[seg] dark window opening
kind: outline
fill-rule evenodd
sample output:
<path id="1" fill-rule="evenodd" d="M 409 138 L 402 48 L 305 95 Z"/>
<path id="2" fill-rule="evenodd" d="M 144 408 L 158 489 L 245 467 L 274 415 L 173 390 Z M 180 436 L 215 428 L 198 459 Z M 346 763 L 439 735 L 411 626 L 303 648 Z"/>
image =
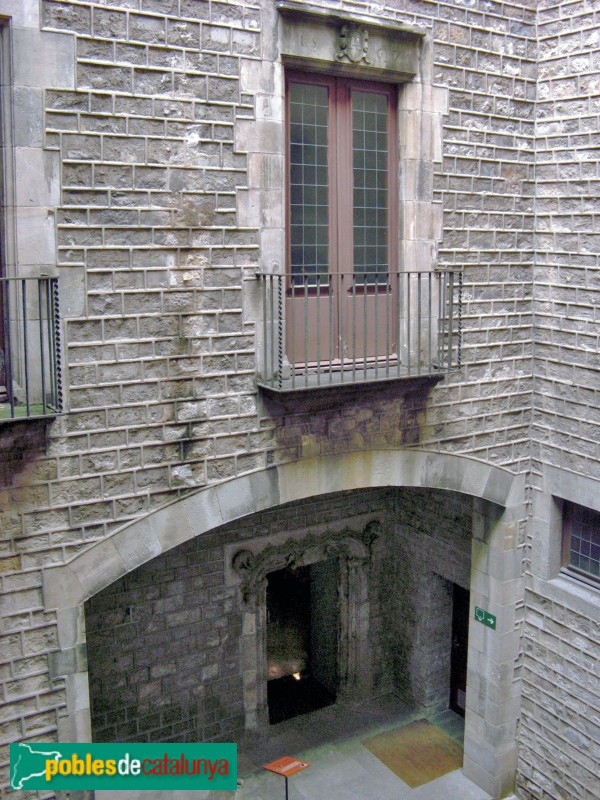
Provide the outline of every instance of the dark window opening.
<path id="1" fill-rule="evenodd" d="M 562 565 L 567 572 L 600 584 L 600 512 L 569 502 L 564 500 L 563 510 Z"/>
<path id="2" fill-rule="evenodd" d="M 338 600 L 339 566 L 337 560 L 328 560 L 309 566 L 289 568 L 270 573 L 267 578 L 267 692 L 270 724 L 275 724 L 284 720 L 322 708 L 335 702 L 338 682 Z"/>

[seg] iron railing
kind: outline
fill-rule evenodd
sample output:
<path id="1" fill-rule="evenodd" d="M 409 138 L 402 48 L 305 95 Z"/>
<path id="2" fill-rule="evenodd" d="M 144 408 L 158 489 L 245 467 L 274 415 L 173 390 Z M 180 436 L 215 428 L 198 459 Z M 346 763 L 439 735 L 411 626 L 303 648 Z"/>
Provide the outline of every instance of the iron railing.
<path id="1" fill-rule="evenodd" d="M 32 278 L 0 278 L 0 423 L 4 420 L 52 415 L 62 411 L 62 388 L 61 384 L 58 279 L 47 277 Z"/>
<path id="2" fill-rule="evenodd" d="M 448 270 L 425 272 L 365 273 L 337 273 L 296 277 L 267 273 L 257 273 L 262 295 L 262 352 L 259 365 L 259 385 L 281 392 L 346 384 L 373 382 L 422 376 L 441 376 L 460 367 L 462 330 L 461 305 L 461 272 Z"/>

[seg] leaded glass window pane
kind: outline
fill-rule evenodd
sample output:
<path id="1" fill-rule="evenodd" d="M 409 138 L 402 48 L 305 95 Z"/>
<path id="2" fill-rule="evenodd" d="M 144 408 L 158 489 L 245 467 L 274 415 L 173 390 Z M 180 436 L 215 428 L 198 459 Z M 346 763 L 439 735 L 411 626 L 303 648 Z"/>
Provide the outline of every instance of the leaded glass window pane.
<path id="1" fill-rule="evenodd" d="M 567 506 L 567 514 L 570 518 L 570 532 L 568 552 L 568 565 L 580 571 L 587 573 L 596 578 L 600 578 L 600 513 L 569 502 Z"/>
<path id="2" fill-rule="evenodd" d="M 289 91 L 290 139 L 290 216 L 291 272 L 294 283 L 300 283 L 307 279 L 315 280 L 316 275 L 326 275 L 328 271 L 329 249 L 329 217 L 328 198 L 329 192 L 328 159 L 328 126 L 329 92 L 326 86 L 297 83 L 292 83 Z"/>
<path id="3" fill-rule="evenodd" d="M 386 95 L 365 91 L 353 90 L 352 95 L 353 159 L 353 197 L 354 205 L 353 218 L 354 272 L 358 281 L 378 282 L 386 279 L 388 268 L 388 101 Z"/>

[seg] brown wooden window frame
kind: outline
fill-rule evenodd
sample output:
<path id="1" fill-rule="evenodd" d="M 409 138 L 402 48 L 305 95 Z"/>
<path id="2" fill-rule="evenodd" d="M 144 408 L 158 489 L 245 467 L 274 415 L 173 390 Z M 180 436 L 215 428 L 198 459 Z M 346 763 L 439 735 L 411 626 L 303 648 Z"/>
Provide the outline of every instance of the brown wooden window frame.
<path id="1" fill-rule="evenodd" d="M 564 572 L 586 581 L 596 586 L 600 586 L 600 575 L 581 567 L 581 562 L 574 563 L 575 557 L 582 555 L 586 557 L 581 551 L 582 547 L 590 551 L 589 558 L 597 562 L 600 546 L 600 512 L 585 507 L 569 501 L 563 501 L 562 506 L 562 568 Z M 597 530 L 596 535 L 587 536 L 583 526 L 591 523 Z"/>
<path id="2" fill-rule="evenodd" d="M 328 250 L 328 273 L 354 272 L 354 207 L 352 117 L 352 91 L 375 93 L 387 97 L 387 273 L 397 273 L 399 260 L 398 224 L 399 220 L 398 197 L 398 120 L 397 85 L 389 83 L 368 81 L 349 77 L 288 70 L 286 76 L 286 253 L 288 290 L 293 290 L 291 224 L 290 87 L 293 83 L 325 87 L 328 91 L 328 144 L 327 148 L 329 233 Z M 377 287 L 365 281 L 365 291 L 378 291 Z"/>

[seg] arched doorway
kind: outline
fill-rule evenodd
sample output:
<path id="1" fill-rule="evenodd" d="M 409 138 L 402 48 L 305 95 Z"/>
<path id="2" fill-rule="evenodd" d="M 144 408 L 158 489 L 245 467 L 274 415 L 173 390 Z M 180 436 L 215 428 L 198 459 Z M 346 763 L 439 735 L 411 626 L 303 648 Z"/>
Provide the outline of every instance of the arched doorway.
<path id="1" fill-rule="evenodd" d="M 209 487 L 128 526 L 74 558 L 69 564 L 44 569 L 44 598 L 46 610 L 56 610 L 62 649 L 54 660 L 56 677 L 64 676 L 67 688 L 67 713 L 60 725 L 60 738 L 64 741 L 89 740 L 91 731 L 87 674 L 75 651 L 83 644 L 85 634 L 81 623 L 83 602 L 123 576 L 128 576 L 139 566 L 186 543 L 203 538 L 230 520 L 243 520 L 253 513 L 307 498 L 321 497 L 328 492 L 355 492 L 356 488 L 407 486 L 453 491 L 474 497 L 472 523 L 473 557 L 470 583 L 473 602 L 498 612 L 498 631 L 506 630 L 519 598 L 516 581 L 520 578 L 519 542 L 515 532 L 516 521 L 524 516 L 522 477 L 468 458 L 412 451 L 379 451 L 313 459 L 279 467 Z M 467 688 L 467 710 L 465 736 L 465 772 L 493 794 L 498 786 L 507 786 L 514 772 L 514 730 L 518 708 L 512 701 L 516 684 L 513 676 L 518 639 L 509 644 L 505 635 L 493 636 L 491 631 L 477 629 L 477 636 L 469 641 L 469 657 L 477 667 L 476 683 Z M 494 708 L 505 698 L 512 722 L 500 724 L 485 715 L 492 690 Z M 503 584 L 511 589 L 508 602 L 498 603 L 498 590 Z M 489 511 L 504 506 L 504 513 Z"/>

